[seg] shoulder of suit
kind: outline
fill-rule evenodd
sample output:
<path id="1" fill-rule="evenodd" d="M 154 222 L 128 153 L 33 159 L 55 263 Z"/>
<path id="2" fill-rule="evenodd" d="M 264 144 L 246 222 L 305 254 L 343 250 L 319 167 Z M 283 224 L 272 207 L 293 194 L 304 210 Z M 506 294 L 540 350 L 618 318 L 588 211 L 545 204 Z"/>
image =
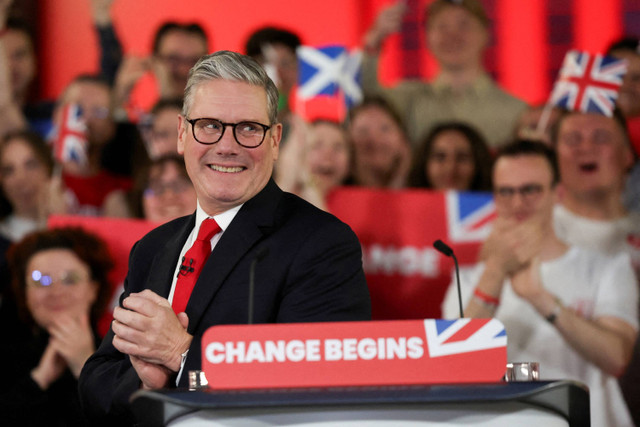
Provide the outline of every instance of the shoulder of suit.
<path id="1" fill-rule="evenodd" d="M 158 241 L 165 242 L 168 237 L 174 235 L 184 228 L 187 222 L 189 222 L 195 215 L 189 215 L 178 218 L 158 226 L 150 231 L 140 239 L 139 243 L 147 243 L 154 244 Z"/>
<path id="2" fill-rule="evenodd" d="M 281 223 L 286 222 L 290 224 L 307 224 L 315 230 L 326 227 L 351 228 L 334 215 L 319 208 L 296 195 L 285 192 L 282 198 L 276 213 L 276 221 Z"/>

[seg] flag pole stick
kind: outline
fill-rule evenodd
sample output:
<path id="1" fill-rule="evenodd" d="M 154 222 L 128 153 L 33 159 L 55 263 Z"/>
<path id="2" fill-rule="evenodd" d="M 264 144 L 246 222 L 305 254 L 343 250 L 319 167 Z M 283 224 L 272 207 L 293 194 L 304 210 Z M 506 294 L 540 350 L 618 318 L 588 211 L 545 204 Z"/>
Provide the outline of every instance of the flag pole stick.
<path id="1" fill-rule="evenodd" d="M 549 103 L 546 103 L 539 120 L 537 126 L 536 130 L 536 134 L 540 135 L 544 135 L 548 124 L 553 107 L 553 105 Z"/>

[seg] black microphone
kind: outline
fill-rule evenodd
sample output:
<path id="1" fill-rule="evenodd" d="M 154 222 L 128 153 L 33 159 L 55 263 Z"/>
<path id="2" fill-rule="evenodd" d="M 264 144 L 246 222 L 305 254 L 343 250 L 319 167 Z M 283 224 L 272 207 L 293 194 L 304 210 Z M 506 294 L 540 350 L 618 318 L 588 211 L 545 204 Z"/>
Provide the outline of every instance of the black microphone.
<path id="1" fill-rule="evenodd" d="M 183 255 L 182 260 L 182 262 L 179 268 L 177 276 L 178 277 L 181 275 L 187 276 L 190 273 L 194 272 L 194 268 L 192 266 L 194 259 L 190 257 L 189 263 L 185 265 L 185 259 L 186 259 Z"/>
<path id="2" fill-rule="evenodd" d="M 268 255 L 269 251 L 270 250 L 266 247 L 259 248 L 254 258 L 251 263 L 250 267 L 249 276 L 249 283 L 248 306 L 248 323 L 249 325 L 253 324 L 254 298 L 255 276 L 255 270 L 257 263 L 263 259 Z"/>
<path id="3" fill-rule="evenodd" d="M 459 306 L 460 318 L 464 318 L 463 311 L 461 292 L 458 262 L 453 250 L 441 240 L 439 239 L 433 243 L 434 248 L 444 255 L 448 257 L 452 257 L 454 261 L 455 267 L 457 286 L 458 298 Z"/>

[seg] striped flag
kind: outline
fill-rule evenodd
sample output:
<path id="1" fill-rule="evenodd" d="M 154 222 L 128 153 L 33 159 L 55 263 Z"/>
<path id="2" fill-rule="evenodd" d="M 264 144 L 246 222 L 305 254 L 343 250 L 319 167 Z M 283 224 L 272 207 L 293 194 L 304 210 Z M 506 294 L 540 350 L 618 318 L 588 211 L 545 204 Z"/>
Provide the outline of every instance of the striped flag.
<path id="1" fill-rule="evenodd" d="M 566 53 L 559 77 L 551 93 L 550 104 L 565 109 L 587 113 L 595 113 L 612 117 L 619 89 L 622 84 L 627 67 L 626 61 L 611 57 L 573 50 Z"/>
<path id="2" fill-rule="evenodd" d="M 83 166 L 87 164 L 88 160 L 88 142 L 86 132 L 87 128 L 82 116 L 82 111 L 80 106 L 76 104 L 69 104 L 64 107 L 62 115 L 62 121 L 54 141 L 54 156 L 60 163 L 72 162 Z"/>

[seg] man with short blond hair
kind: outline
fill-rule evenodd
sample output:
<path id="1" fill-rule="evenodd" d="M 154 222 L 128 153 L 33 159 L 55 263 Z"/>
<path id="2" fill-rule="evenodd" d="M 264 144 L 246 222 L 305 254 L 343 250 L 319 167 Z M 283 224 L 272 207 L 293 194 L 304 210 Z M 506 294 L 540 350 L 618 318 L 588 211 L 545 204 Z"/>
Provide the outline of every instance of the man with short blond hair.
<path id="1" fill-rule="evenodd" d="M 365 35 L 363 42 L 365 51 L 362 80 L 365 93 L 383 92 L 400 112 L 407 126 L 412 143 L 419 144 L 432 128 L 441 122 L 462 121 L 476 128 L 493 148 L 504 144 L 510 138 L 518 118 L 527 105 L 498 87 L 483 68 L 483 55 L 489 42 L 489 21 L 480 0 L 435 0 L 425 8 L 425 33 L 427 46 L 438 63 L 439 73 L 431 82 L 405 81 L 392 88 L 382 88 L 378 81 L 377 70 L 378 66 L 377 57 L 383 43 L 389 35 L 400 30 L 406 7 L 405 2 L 399 1 L 381 11 L 375 22 Z"/>

